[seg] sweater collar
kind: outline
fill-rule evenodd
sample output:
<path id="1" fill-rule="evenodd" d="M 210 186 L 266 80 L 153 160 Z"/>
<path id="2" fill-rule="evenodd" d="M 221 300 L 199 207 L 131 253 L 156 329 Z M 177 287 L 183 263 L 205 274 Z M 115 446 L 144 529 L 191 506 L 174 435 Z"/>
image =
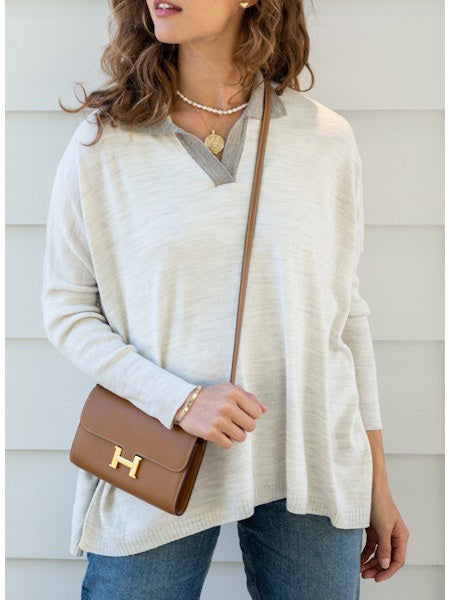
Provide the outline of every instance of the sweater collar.
<path id="1" fill-rule="evenodd" d="M 249 102 L 241 115 L 242 118 L 253 117 L 258 119 L 262 119 L 263 111 L 264 87 L 262 70 L 258 68 L 255 77 Z M 148 126 L 140 124 L 146 133 L 156 134 L 167 133 L 185 133 L 185 131 L 179 127 L 168 116 Z M 280 96 L 277 95 L 273 87 L 272 88 L 271 119 L 277 118 L 287 114 L 285 106 Z"/>

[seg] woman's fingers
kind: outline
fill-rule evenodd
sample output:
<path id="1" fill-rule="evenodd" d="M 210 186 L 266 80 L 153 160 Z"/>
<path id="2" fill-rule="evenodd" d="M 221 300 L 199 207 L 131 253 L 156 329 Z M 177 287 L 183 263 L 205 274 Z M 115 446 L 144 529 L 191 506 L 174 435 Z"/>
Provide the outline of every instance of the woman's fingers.
<path id="1" fill-rule="evenodd" d="M 378 539 L 376 531 L 373 527 L 367 527 L 366 530 L 366 543 L 362 552 L 360 560 L 361 564 L 365 563 L 375 551 L 377 543 L 377 539 Z"/>
<path id="2" fill-rule="evenodd" d="M 405 564 L 407 541 L 409 536 L 409 532 L 405 526 L 401 523 L 396 525 L 392 533 L 392 553 L 390 567 L 381 571 L 376 578 L 376 581 L 382 581 L 389 578 Z"/>
<path id="3" fill-rule="evenodd" d="M 220 426 L 221 431 L 235 441 L 241 442 L 245 440 L 248 434 L 239 426 L 232 421 L 224 421 L 223 425 Z"/>
<path id="4" fill-rule="evenodd" d="M 391 538 L 393 530 L 391 527 L 385 527 L 376 533 L 378 533 L 378 545 L 376 553 L 380 566 L 384 569 L 388 568 L 391 562 Z"/>
<path id="5" fill-rule="evenodd" d="M 380 569 L 380 566 L 377 558 L 375 557 L 374 557 L 368 561 L 362 565 L 361 564 L 360 571 L 360 572 L 365 574 L 367 576 L 374 576 L 369 574 L 370 571 L 373 574 Z"/>
<path id="6" fill-rule="evenodd" d="M 261 403 L 255 395 L 251 393 L 246 391 L 239 386 L 235 386 L 235 392 L 237 392 L 236 403 L 240 408 L 254 419 L 258 418 L 264 413 L 267 408 Z"/>
<path id="7" fill-rule="evenodd" d="M 409 532 L 402 522 L 398 521 L 390 533 L 384 532 L 380 536 L 380 542 L 375 556 L 361 566 L 360 570 L 363 578 L 375 578 L 375 582 L 383 581 L 389 578 L 405 564 L 407 541 L 409 537 Z M 389 548 L 390 564 L 388 568 L 382 568 L 381 559 L 385 558 Z M 387 535 L 390 539 L 387 541 Z"/>

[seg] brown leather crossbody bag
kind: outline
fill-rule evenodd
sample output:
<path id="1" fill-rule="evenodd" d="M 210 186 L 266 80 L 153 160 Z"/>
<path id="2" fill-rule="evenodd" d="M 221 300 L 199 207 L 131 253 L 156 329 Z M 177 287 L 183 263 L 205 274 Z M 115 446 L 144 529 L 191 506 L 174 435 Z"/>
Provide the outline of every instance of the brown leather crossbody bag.
<path id="1" fill-rule="evenodd" d="M 82 469 L 139 498 L 171 514 L 182 515 L 187 508 L 205 451 L 207 441 L 186 432 L 177 424 L 170 430 L 157 419 L 144 412 L 132 403 L 98 384 L 91 391 L 86 400 L 80 417 L 80 421 L 70 451 L 70 461 Z M 270 118 L 271 96 L 271 84 L 266 81 L 264 92 L 264 109 L 260 132 L 245 240 L 232 366 L 230 382 L 234 384 L 250 259 L 258 202 L 267 135 Z"/>

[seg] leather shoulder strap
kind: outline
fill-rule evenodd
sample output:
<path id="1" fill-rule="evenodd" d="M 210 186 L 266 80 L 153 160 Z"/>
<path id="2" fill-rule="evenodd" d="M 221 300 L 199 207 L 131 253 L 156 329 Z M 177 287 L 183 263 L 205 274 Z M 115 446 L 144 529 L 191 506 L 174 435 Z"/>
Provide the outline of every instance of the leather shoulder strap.
<path id="1" fill-rule="evenodd" d="M 271 87 L 270 82 L 265 81 L 264 100 L 264 110 L 261 125 L 253 183 L 245 239 L 238 307 L 235 336 L 232 367 L 230 381 L 234 384 L 235 380 L 236 370 L 245 300 L 248 278 L 249 266 L 254 233 L 260 188 L 264 157 L 269 124 L 270 120 L 271 98 Z"/>

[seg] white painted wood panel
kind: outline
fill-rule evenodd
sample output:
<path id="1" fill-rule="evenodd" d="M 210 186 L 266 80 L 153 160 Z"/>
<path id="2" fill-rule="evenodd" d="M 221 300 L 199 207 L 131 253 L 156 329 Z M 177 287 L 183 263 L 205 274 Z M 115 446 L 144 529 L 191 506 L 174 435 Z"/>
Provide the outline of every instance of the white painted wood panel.
<path id="1" fill-rule="evenodd" d="M 322 0 L 315 2 L 317 17 L 311 31 L 312 45 L 311 62 L 317 76 L 317 84 L 314 89 L 314 97 L 325 104 L 330 103 L 337 109 L 383 109 L 390 110 L 441 109 L 443 105 L 443 63 L 444 3 L 440 0 L 427 0 L 426 5 L 420 0 Z"/>
<path id="2" fill-rule="evenodd" d="M 422 227 L 366 226 L 365 248 L 360 261 L 360 274 L 362 295 L 367 299 L 372 311 L 371 326 L 375 339 L 390 340 L 442 340 L 444 328 L 444 228 L 434 226 Z"/>
<path id="3" fill-rule="evenodd" d="M 70 462 L 68 451 L 17 451 L 9 450 L 7 454 L 6 483 L 6 557 L 11 558 L 71 558 L 68 551 L 71 514 L 77 467 Z M 393 497 L 411 533 L 407 564 L 442 565 L 444 556 L 443 509 L 443 478 L 444 458 L 439 455 L 387 455 L 387 467 Z M 228 523 L 223 526 L 226 532 L 222 531 L 213 557 L 215 561 L 236 562 L 241 560 L 235 523 Z"/>
<path id="4" fill-rule="evenodd" d="M 95 383 L 85 376 L 45 339 L 8 339 L 6 345 L 6 417 L 8 425 L 6 431 L 6 449 L 68 450 L 72 442 L 84 401 Z M 383 420 L 383 437 L 385 453 L 423 454 L 440 454 L 444 452 L 443 375 L 444 343 L 440 342 L 389 342 L 377 341 L 375 345 L 380 401 Z"/>
<path id="5" fill-rule="evenodd" d="M 361 259 L 360 269 L 361 289 L 372 310 L 371 320 L 372 332 L 375 339 L 414 341 L 418 340 L 443 341 L 443 255 L 444 233 L 442 227 L 380 226 L 366 226 L 365 250 Z M 6 307 L 7 313 L 6 336 L 13 338 L 44 338 L 40 300 L 42 258 L 44 250 L 45 226 L 8 226 L 6 233 Z"/>
<path id="6" fill-rule="evenodd" d="M 444 342 L 396 342 L 374 341 L 380 402 L 383 422 L 383 439 L 386 452 L 402 454 L 427 454 L 444 453 Z"/>
<path id="7" fill-rule="evenodd" d="M 7 559 L 5 567 L 6 575 L 5 596 L 6 600 L 79 600 L 81 596 L 81 584 L 87 565 L 87 560 L 71 560 Z"/>
<path id="8" fill-rule="evenodd" d="M 76 82 L 82 82 L 88 92 L 105 79 L 100 70 L 99 63 L 103 46 L 108 42 L 107 33 L 107 19 L 109 13 L 107 3 L 96 0 L 78 0 L 74 2 L 67 0 L 44 0 L 40 2 L 30 2 L 26 0 L 7 0 L 6 5 L 6 45 L 8 49 L 8 58 L 6 64 L 6 110 L 54 110 L 59 108 L 58 99 L 70 107 L 78 106 L 74 92 Z"/>
<path id="9" fill-rule="evenodd" d="M 310 93 L 318 100 L 337 109 L 439 110 L 443 108 L 443 24 L 444 2 L 440 0 L 427 0 L 426 9 L 420 0 L 320 0 L 313 3 L 317 12 L 309 10 L 309 27 L 312 49 L 310 61 L 316 77 L 316 85 Z M 108 3 L 88 0 L 43 0 L 38 3 L 25 0 L 8 0 L 6 4 L 8 61 L 6 67 L 6 110 L 56 110 L 58 98 L 70 106 L 77 106 L 73 87 L 76 81 L 84 82 L 88 92 L 104 80 L 98 66 L 102 48 L 107 42 Z M 301 76 L 302 88 L 309 86 L 309 79 L 306 72 Z"/>
<path id="10" fill-rule="evenodd" d="M 444 111 L 372 111 L 340 111 L 353 127 L 363 162 L 363 175 L 365 223 L 369 225 L 444 225 Z"/>
<path id="11" fill-rule="evenodd" d="M 363 161 L 364 173 L 365 221 L 367 225 L 444 225 L 443 188 L 443 139 L 444 111 L 375 111 L 340 111 L 354 128 Z M 82 117 L 59 112 L 17 112 L 6 113 L 7 152 L 6 173 L 6 223 L 11 224 L 45 224 L 53 179 L 57 165 L 66 144 Z M 43 140 L 47 151 L 41 151 Z"/>
<path id="12" fill-rule="evenodd" d="M 75 433 L 84 402 L 95 383 L 71 363 L 46 340 L 34 339 L 11 339 L 7 341 L 6 360 L 6 418 L 8 425 L 6 429 L 6 449 L 69 450 Z"/>
<path id="13" fill-rule="evenodd" d="M 74 600 L 80 597 L 81 584 L 86 570 L 87 562 L 84 558 L 72 560 L 7 559 L 6 564 L 6 599 L 11 600 Z M 398 600 L 403 597 L 409 600 L 444 600 L 444 568 L 439 566 L 420 566 L 412 565 L 403 567 L 395 576 L 383 583 L 376 583 L 372 580 L 361 579 L 361 600 Z M 243 563 L 226 563 L 216 562 L 211 565 L 205 581 L 200 600 L 249 600 L 250 596 L 246 588 L 246 579 Z"/>
<path id="14" fill-rule="evenodd" d="M 58 163 L 72 134 L 83 117 L 71 115 L 61 112 L 39 112 L 10 112 L 6 114 L 5 122 L 6 142 L 5 184 L 6 194 L 6 209 L 5 218 L 7 224 L 46 224 L 47 215 L 52 185 Z"/>

